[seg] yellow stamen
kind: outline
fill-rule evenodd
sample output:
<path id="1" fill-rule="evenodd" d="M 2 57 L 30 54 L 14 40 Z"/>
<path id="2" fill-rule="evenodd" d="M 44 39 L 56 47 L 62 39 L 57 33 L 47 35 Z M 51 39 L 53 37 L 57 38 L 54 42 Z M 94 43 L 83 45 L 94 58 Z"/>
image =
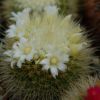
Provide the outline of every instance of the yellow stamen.
<path id="1" fill-rule="evenodd" d="M 57 57 L 51 57 L 50 62 L 51 65 L 57 65 L 59 61 Z"/>
<path id="2" fill-rule="evenodd" d="M 32 48 L 33 47 L 26 47 L 28 48 L 24 48 L 24 52 L 25 54 L 29 54 L 31 52 Z"/>

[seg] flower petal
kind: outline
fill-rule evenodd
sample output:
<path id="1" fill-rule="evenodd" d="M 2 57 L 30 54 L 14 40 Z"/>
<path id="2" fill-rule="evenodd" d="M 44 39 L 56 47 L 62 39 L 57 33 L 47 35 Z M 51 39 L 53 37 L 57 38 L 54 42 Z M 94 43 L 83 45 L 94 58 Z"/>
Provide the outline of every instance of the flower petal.
<path id="1" fill-rule="evenodd" d="M 17 65 L 20 69 L 22 65 L 22 62 L 20 61 L 19 62 L 18 60 Z"/>
<path id="2" fill-rule="evenodd" d="M 16 58 L 21 56 L 22 54 L 23 53 L 19 50 L 18 50 L 14 53 L 13 57 Z"/>
<path id="3" fill-rule="evenodd" d="M 42 69 L 42 70 L 46 70 L 46 72 L 49 68 L 49 66 L 48 65 L 44 65 Z"/>
<path id="4" fill-rule="evenodd" d="M 57 74 L 58 76 L 58 72 L 57 68 L 52 67 L 50 70 L 51 70 L 51 73 L 54 78 L 56 78 Z"/>
<path id="5" fill-rule="evenodd" d="M 13 60 L 12 62 L 11 60 L 11 68 L 13 68 L 15 63 L 17 62 Z"/>
<path id="6" fill-rule="evenodd" d="M 62 58 L 60 58 L 63 63 L 65 63 L 69 61 L 69 55 L 65 55 L 67 54 L 64 55 L 60 57 Z"/>
<path id="7" fill-rule="evenodd" d="M 4 55 L 10 56 L 11 58 L 12 54 L 12 52 L 13 51 L 9 50 L 5 52 L 4 51 Z"/>
<path id="8" fill-rule="evenodd" d="M 32 61 L 33 56 L 34 55 L 30 54 L 26 56 L 26 60 L 30 61 L 31 59 Z"/>
<path id="9" fill-rule="evenodd" d="M 39 63 L 42 65 L 48 65 L 49 63 L 48 59 L 44 59 Z"/>
<path id="10" fill-rule="evenodd" d="M 20 69 L 22 65 L 22 63 L 23 63 L 25 59 L 25 55 L 21 56 L 21 57 L 18 62 L 17 65 Z"/>
<path id="11" fill-rule="evenodd" d="M 59 70 L 65 72 L 65 71 L 67 67 L 66 65 L 61 63 L 58 68 Z"/>
<path id="12" fill-rule="evenodd" d="M 20 41 L 20 43 L 25 44 L 23 43 L 27 43 L 27 39 L 25 38 L 21 38 Z"/>

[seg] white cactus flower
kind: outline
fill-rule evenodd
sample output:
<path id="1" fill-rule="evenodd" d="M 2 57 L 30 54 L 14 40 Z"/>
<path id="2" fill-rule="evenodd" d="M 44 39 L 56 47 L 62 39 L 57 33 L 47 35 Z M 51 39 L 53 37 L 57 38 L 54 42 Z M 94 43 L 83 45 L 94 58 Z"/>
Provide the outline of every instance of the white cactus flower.
<path id="1" fill-rule="evenodd" d="M 30 41 L 24 38 L 21 38 L 19 42 L 14 43 L 13 48 L 12 50 L 9 50 L 4 53 L 8 56 L 11 56 L 13 60 L 12 61 L 13 64 L 16 58 L 17 60 L 18 58 L 17 65 L 20 69 L 21 67 L 23 62 L 24 64 L 25 60 L 30 61 L 31 61 L 35 53 L 34 47 L 32 46 L 34 46 L 32 41 Z"/>
<path id="2" fill-rule="evenodd" d="M 17 14 L 13 12 L 12 14 L 13 16 L 14 17 L 10 18 L 16 22 L 14 25 L 10 25 L 8 30 L 6 31 L 7 33 L 7 37 L 11 38 L 14 37 L 23 37 L 25 33 L 25 31 L 24 27 L 28 27 L 28 25 L 30 22 L 30 15 L 29 15 L 31 10 L 28 8 L 24 9 L 22 12 L 18 12 Z"/>
<path id="3" fill-rule="evenodd" d="M 60 52 L 59 50 L 57 51 L 56 49 L 52 50 L 54 49 L 49 49 L 47 55 L 46 53 L 46 58 L 41 61 L 40 64 L 44 66 L 43 67 L 42 69 L 48 71 L 49 69 L 51 73 L 54 78 L 56 78 L 57 75 L 58 77 L 58 72 L 60 71 L 65 72 L 67 68 L 67 64 L 69 60 L 69 55 L 68 54 L 64 52 Z"/>

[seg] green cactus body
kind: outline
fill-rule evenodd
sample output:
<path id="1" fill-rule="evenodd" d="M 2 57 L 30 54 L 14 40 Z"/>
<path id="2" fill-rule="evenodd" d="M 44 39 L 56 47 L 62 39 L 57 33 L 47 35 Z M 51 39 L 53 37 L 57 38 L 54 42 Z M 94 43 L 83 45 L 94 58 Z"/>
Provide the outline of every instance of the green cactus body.
<path id="1" fill-rule="evenodd" d="M 73 59 L 69 62 L 68 69 L 65 73 L 60 73 L 55 80 L 51 75 L 49 71 L 49 73 L 44 71 L 41 72 L 41 65 L 38 65 L 33 62 L 35 61 L 27 62 L 26 62 L 23 64 L 21 69 L 17 68 L 15 63 L 14 69 L 13 70 L 10 66 L 10 63 L 8 63 L 4 61 L 5 55 L 4 58 L 1 58 L 0 67 L 0 81 L 2 81 L 2 87 L 3 85 L 6 89 L 6 93 L 10 99 L 11 100 L 17 100 L 15 99 L 22 100 L 61 100 L 62 95 L 64 94 L 66 90 L 70 87 L 71 84 L 76 82 L 80 80 L 81 76 L 82 76 L 86 77 L 88 74 L 88 67 L 86 66 L 86 62 L 84 62 L 84 60 L 81 62 L 78 60 Z M 8 41 L 7 44 L 8 45 L 9 45 Z"/>

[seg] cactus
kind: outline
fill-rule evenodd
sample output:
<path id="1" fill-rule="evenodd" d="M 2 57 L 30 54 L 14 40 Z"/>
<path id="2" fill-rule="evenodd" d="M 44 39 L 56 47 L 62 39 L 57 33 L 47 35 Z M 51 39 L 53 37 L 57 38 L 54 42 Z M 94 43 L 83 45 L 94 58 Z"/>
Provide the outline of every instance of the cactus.
<path id="1" fill-rule="evenodd" d="M 99 100 L 99 99 L 94 99 L 95 98 L 96 94 L 94 95 L 94 98 L 93 95 L 91 95 L 93 99 L 89 99 L 89 97 L 88 97 L 88 92 L 91 92 L 92 94 L 93 92 L 91 92 L 91 90 L 94 91 L 94 94 L 96 92 L 95 89 L 99 88 L 99 91 L 100 91 L 100 87 L 99 87 L 100 84 L 100 82 L 98 86 L 99 79 L 98 78 L 94 78 L 89 76 L 88 78 L 83 78 L 80 81 L 75 84 L 72 84 L 72 87 L 70 89 L 66 91 L 65 95 L 62 97 L 62 100 Z M 90 96 L 90 95 L 89 95 Z M 88 98 L 88 99 L 87 98 Z"/>
<path id="2" fill-rule="evenodd" d="M 2 81 L 2 85 L 6 88 L 6 92 L 5 95 L 7 95 L 10 99 L 11 100 L 17 100 L 15 99 L 22 100 L 61 100 L 62 96 L 65 92 L 71 85 L 71 84 L 76 82 L 80 80 L 81 76 L 86 77 L 88 74 L 91 62 L 91 58 L 93 57 L 93 51 L 90 47 L 90 42 L 86 37 L 84 34 L 85 30 L 81 28 L 79 24 L 73 21 L 70 15 L 65 17 L 64 16 L 60 16 L 58 12 L 58 8 L 57 8 L 53 6 L 49 6 L 43 13 L 41 16 L 37 14 L 32 13 L 32 12 L 29 8 L 25 9 L 21 12 L 15 13 L 13 13 L 13 21 L 15 21 L 15 24 L 12 24 L 7 31 L 7 35 L 5 39 L 5 43 L 1 46 L 0 51 L 0 64 L 0 81 Z"/>

